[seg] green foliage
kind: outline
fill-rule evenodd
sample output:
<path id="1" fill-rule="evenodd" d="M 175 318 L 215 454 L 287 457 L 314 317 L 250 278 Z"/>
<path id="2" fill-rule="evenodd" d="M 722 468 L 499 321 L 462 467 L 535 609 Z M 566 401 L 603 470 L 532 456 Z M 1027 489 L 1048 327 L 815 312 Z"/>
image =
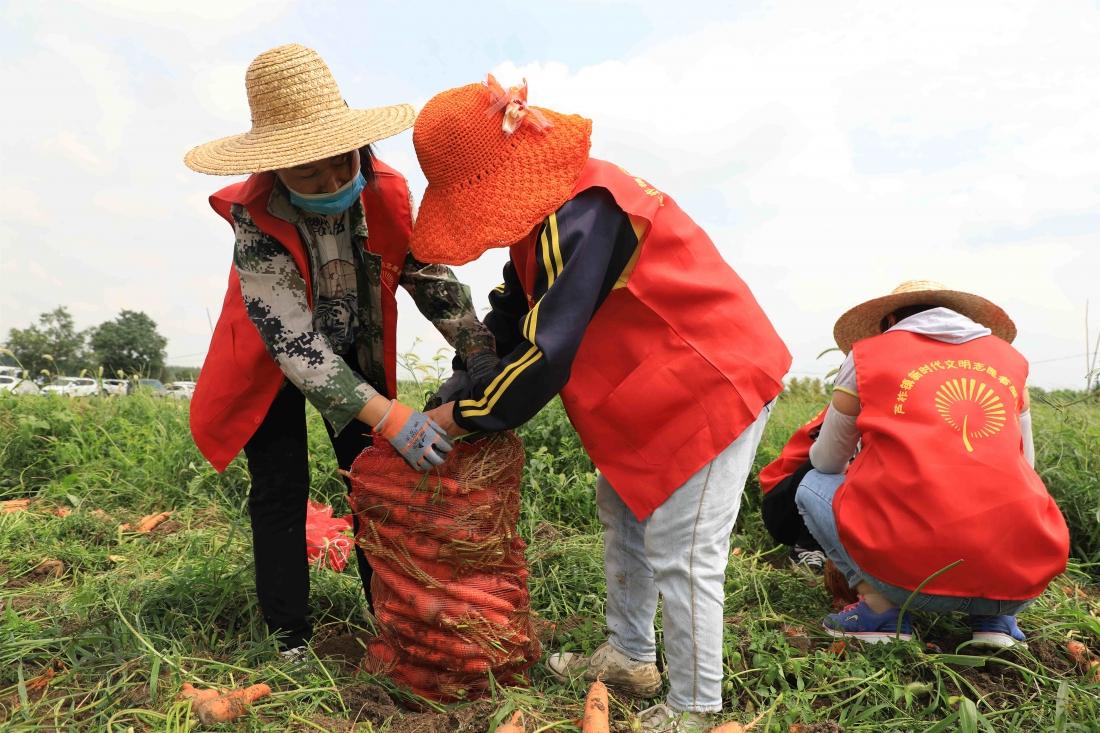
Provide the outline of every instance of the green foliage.
<path id="1" fill-rule="evenodd" d="M 161 372 L 159 376 L 162 381 L 166 383 L 177 381 L 197 381 L 200 370 L 200 367 L 166 365 Z"/>
<path id="2" fill-rule="evenodd" d="M 123 309 L 115 320 L 104 322 L 90 332 L 89 342 L 95 361 L 102 366 L 106 376 L 126 375 L 159 376 L 165 364 L 167 339 L 157 332 L 155 323 L 146 313 Z"/>
<path id="3" fill-rule="evenodd" d="M 352 689 L 372 681 L 339 666 L 312 663 L 296 670 L 277 660 L 255 603 L 246 501 L 249 479 L 240 458 L 219 476 L 198 455 L 188 433 L 186 404 L 147 397 L 73 399 L 0 396 L 0 498 L 35 497 L 30 511 L 0 516 L 0 730 L 199 730 L 174 698 L 184 680 L 204 686 L 266 682 L 276 689 L 236 730 L 330 730 L 383 732 L 391 728 L 353 705 Z M 1097 517 L 1100 405 L 1069 396 L 1056 403 L 1036 399 L 1034 409 L 1039 470 L 1070 522 L 1074 543 L 1072 567 L 1020 619 L 1030 638 L 1031 652 L 979 657 L 955 646 L 967 633 L 959 618 L 924 616 L 917 620 L 922 643 L 860 648 L 854 643 L 838 656 L 818 629 L 829 606 L 819 579 L 787 568 L 760 524 L 755 478 L 747 487 L 726 581 L 725 698 L 727 713 L 743 722 L 769 709 L 756 731 L 785 733 L 791 723 L 839 723 L 845 731 L 1096 731 L 1100 698 L 1063 654 L 1067 638 L 1080 638 L 1100 653 L 1100 522 Z M 520 528 L 527 541 L 533 608 L 557 626 L 545 647 L 590 650 L 604 639 L 602 547 L 593 494 L 594 470 L 556 400 L 521 430 L 528 452 Z M 493 712 L 519 705 L 542 730 L 576 730 L 565 722 L 579 717 L 585 683 L 561 684 L 539 666 L 532 671 L 532 688 L 503 690 L 479 717 L 484 731 Z M 357 615 L 361 597 L 354 567 L 342 573 L 314 572 L 312 597 L 319 637 L 368 629 Z M 789 434 L 825 404 L 824 390 L 808 388 L 785 392 L 775 408 L 757 458 L 758 468 L 775 456 Z M 313 496 L 345 511 L 344 490 L 318 414 L 308 411 Z M 119 524 L 165 508 L 174 510 L 171 527 L 146 536 L 120 531 Z M 402 398 L 412 403 L 434 390 L 433 375 L 424 371 L 416 382 L 402 383 Z M 621 726 L 646 702 L 613 697 L 612 714 Z M 45 693 L 28 689 L 28 681 L 51 666 L 57 673 Z M 38 576 L 33 570 L 45 558 L 64 562 L 62 577 Z M 73 510 L 67 517 L 53 515 L 59 505 Z"/>
<path id="4" fill-rule="evenodd" d="M 24 329 L 12 328 L 8 334 L 7 347 L 22 366 L 33 376 L 46 371 L 51 373 L 74 374 L 86 365 L 85 334 L 76 330 L 72 316 L 63 305 L 40 315 L 37 324 L 33 324 Z"/>

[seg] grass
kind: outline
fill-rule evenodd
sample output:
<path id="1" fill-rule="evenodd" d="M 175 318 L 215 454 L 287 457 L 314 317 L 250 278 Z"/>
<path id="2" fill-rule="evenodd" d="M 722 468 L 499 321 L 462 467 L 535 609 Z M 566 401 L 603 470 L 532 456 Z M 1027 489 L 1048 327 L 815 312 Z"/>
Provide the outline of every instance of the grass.
<path id="1" fill-rule="evenodd" d="M 0 731 L 190 731 L 199 725 L 175 698 L 183 682 L 220 687 L 267 681 L 275 691 L 239 723 L 211 730 L 287 731 L 487 731 L 517 706 L 528 712 L 528 729 L 575 731 L 583 700 L 583 683 L 559 684 L 536 666 L 530 688 L 501 689 L 487 702 L 409 712 L 390 703 L 413 703 L 399 690 L 332 660 L 295 669 L 277 661 L 255 604 L 247 513 L 247 473 L 239 460 L 219 476 L 201 458 L 190 441 L 185 404 L 142 397 L 79 400 L 2 396 L 0 400 L 0 498 L 35 497 L 31 510 L 0 516 Z M 1063 652 L 1066 640 L 1077 637 L 1100 654 L 1100 404 L 1039 393 L 1034 406 L 1039 470 L 1071 523 L 1074 562 L 1020 619 L 1031 638 L 1030 652 L 986 656 L 955 649 L 967 633 L 956 617 L 919 617 L 920 643 L 837 649 L 815 630 L 830 604 L 817 578 L 788 569 L 759 522 L 759 492 L 750 481 L 736 532 L 726 583 L 725 695 L 728 718 L 744 721 L 766 711 L 758 730 L 784 733 L 792 723 L 817 724 L 816 730 L 875 731 L 1100 731 L 1100 684 L 1086 682 Z M 593 498 L 594 471 L 556 402 L 522 430 L 528 453 L 520 531 L 529 540 L 532 605 L 553 627 L 546 648 L 591 650 L 603 640 L 601 545 Z M 368 629 L 359 616 L 360 588 L 354 571 L 314 573 L 312 595 L 320 650 Z M 773 458 L 790 433 L 826 399 L 813 385 L 800 384 L 780 400 L 757 458 L 760 465 Z M 343 492 L 319 417 L 310 412 L 313 496 L 346 511 Z M 176 511 L 169 522 L 147 536 L 120 531 L 117 525 L 165 508 Z M 628 731 L 632 713 L 647 703 L 612 696 L 613 730 Z M 65 564 L 59 576 L 34 570 L 46 558 Z M 73 509 L 67 517 L 54 516 L 56 506 Z"/>

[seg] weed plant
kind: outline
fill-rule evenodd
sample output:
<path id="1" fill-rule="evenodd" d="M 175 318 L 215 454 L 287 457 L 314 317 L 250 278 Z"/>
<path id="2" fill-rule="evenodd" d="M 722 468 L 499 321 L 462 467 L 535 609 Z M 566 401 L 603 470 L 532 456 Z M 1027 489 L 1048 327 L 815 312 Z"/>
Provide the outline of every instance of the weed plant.
<path id="1" fill-rule="evenodd" d="M 297 667 L 279 660 L 256 607 L 246 501 L 249 478 L 240 458 L 219 476 L 198 454 L 188 432 L 186 404 L 143 396 L 80 399 L 0 396 L 0 499 L 32 497 L 30 510 L 0 515 L 0 731 L 189 731 L 199 728 L 186 706 L 175 701 L 181 685 L 232 686 L 265 681 L 276 691 L 239 723 L 212 729 L 262 731 L 415 731 L 418 717 L 362 702 L 365 685 L 381 685 L 398 701 L 411 702 L 385 681 L 356 675 L 352 668 L 315 659 Z M 837 649 L 818 629 L 830 603 L 817 577 L 792 569 L 761 527 L 756 477 L 749 480 L 734 538 L 726 584 L 725 695 L 727 716 L 742 721 L 768 710 L 758 730 L 785 733 L 792 723 L 817 724 L 818 730 L 873 731 L 1100 731 L 1100 683 L 1088 683 L 1063 652 L 1066 640 L 1078 638 L 1100 653 L 1100 403 L 1042 396 L 1033 406 L 1039 470 L 1071 526 L 1074 558 L 1069 569 L 1020 619 L 1030 638 L 1030 651 L 989 656 L 956 646 L 968 635 L 959 617 L 918 617 L 919 643 Z M 591 650 L 604 638 L 602 548 L 593 496 L 594 468 L 556 401 L 521 430 L 528 454 L 520 530 L 529 543 L 532 606 L 548 624 L 546 647 Z M 560 684 L 536 666 L 530 688 L 499 689 L 491 702 L 453 706 L 446 714 L 453 725 L 422 730 L 487 731 L 515 706 L 528 711 L 528 730 L 576 731 L 584 694 L 584 681 Z M 346 572 L 314 571 L 311 600 L 319 641 L 371 629 L 360 616 L 361 592 L 353 563 Z M 789 435 L 828 399 L 820 388 L 806 383 L 780 397 L 757 457 L 757 469 L 775 456 Z M 312 496 L 347 511 L 344 491 L 318 414 L 309 411 Z M 165 508 L 175 512 L 169 522 L 147 536 L 120 530 L 119 524 Z M 650 703 L 612 696 L 613 730 L 626 731 L 633 712 Z M 407 400 L 418 401 L 432 388 L 427 382 L 404 385 Z M 64 563 L 59 574 L 41 572 L 40 563 L 50 558 Z"/>

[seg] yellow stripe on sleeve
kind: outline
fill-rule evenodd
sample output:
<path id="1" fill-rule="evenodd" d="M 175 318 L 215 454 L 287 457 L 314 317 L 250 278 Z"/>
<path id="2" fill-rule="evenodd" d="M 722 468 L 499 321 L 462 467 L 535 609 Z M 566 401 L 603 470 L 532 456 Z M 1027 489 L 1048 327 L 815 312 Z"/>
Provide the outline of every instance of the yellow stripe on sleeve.
<path id="1" fill-rule="evenodd" d="M 465 417 L 475 417 L 489 414 L 495 405 L 510 385 L 527 367 L 536 362 L 542 357 L 542 353 L 536 349 L 534 356 L 530 359 L 523 362 L 521 367 L 513 371 L 489 401 L 487 405 L 483 408 L 474 410 L 464 410 L 460 413 Z"/>
<path id="2" fill-rule="evenodd" d="M 505 380 L 511 373 L 520 368 L 530 359 L 534 356 L 538 355 L 539 351 L 537 346 L 533 346 L 518 360 L 509 365 L 496 376 L 486 389 L 484 394 L 479 400 L 463 400 L 459 402 L 459 408 L 479 408 L 484 406 L 489 398 L 495 391 L 503 380 Z"/>
<path id="3" fill-rule="evenodd" d="M 834 386 L 834 391 L 839 391 L 843 393 L 848 394 L 854 397 L 858 398 L 859 396 L 857 392 L 849 388 L 841 386 Z"/>
<path id="4" fill-rule="evenodd" d="M 544 227 L 540 238 L 542 250 L 542 257 L 544 269 L 547 276 L 547 289 L 551 286 L 556 278 L 556 274 L 553 267 L 552 257 L 550 253 L 548 234 L 549 226 Z"/>
<path id="5" fill-rule="evenodd" d="M 549 217 L 550 239 L 551 248 L 554 256 L 556 274 L 560 275 L 564 267 L 560 246 L 556 213 L 551 213 Z"/>
<path id="6" fill-rule="evenodd" d="M 631 256 L 613 286 L 612 290 L 619 289 L 626 286 L 632 273 L 635 268 L 640 255 L 643 238 L 648 228 L 648 221 L 642 218 L 633 216 L 629 216 L 630 223 L 637 239 L 637 243 Z"/>
<path id="7" fill-rule="evenodd" d="M 526 340 L 533 344 L 536 342 L 536 333 L 538 314 L 538 310 L 541 303 L 541 299 L 530 311 L 524 320 L 523 334 Z"/>

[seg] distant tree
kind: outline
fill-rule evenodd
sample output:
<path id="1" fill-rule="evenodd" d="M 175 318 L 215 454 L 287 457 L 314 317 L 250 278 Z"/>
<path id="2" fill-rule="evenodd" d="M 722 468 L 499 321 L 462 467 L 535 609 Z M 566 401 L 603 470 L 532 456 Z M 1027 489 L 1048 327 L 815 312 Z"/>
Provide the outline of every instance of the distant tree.
<path id="1" fill-rule="evenodd" d="M 37 322 L 24 329 L 13 328 L 9 331 L 7 347 L 30 374 L 37 375 L 44 370 L 53 373 L 74 374 L 87 365 L 85 348 L 86 334 L 76 330 L 73 318 L 63 305 L 53 310 L 40 315 Z"/>
<path id="2" fill-rule="evenodd" d="M 166 365 L 163 370 L 161 376 L 162 381 L 166 382 L 181 381 L 197 381 L 198 375 L 200 371 L 200 367 L 194 366 L 186 366 Z"/>
<path id="3" fill-rule="evenodd" d="M 103 368 L 104 375 L 113 377 L 120 372 L 126 374 L 159 375 L 165 364 L 167 339 L 157 332 L 155 322 L 145 313 L 138 311 L 122 310 L 116 319 L 102 323 L 92 331 L 89 341 L 95 359 Z"/>

